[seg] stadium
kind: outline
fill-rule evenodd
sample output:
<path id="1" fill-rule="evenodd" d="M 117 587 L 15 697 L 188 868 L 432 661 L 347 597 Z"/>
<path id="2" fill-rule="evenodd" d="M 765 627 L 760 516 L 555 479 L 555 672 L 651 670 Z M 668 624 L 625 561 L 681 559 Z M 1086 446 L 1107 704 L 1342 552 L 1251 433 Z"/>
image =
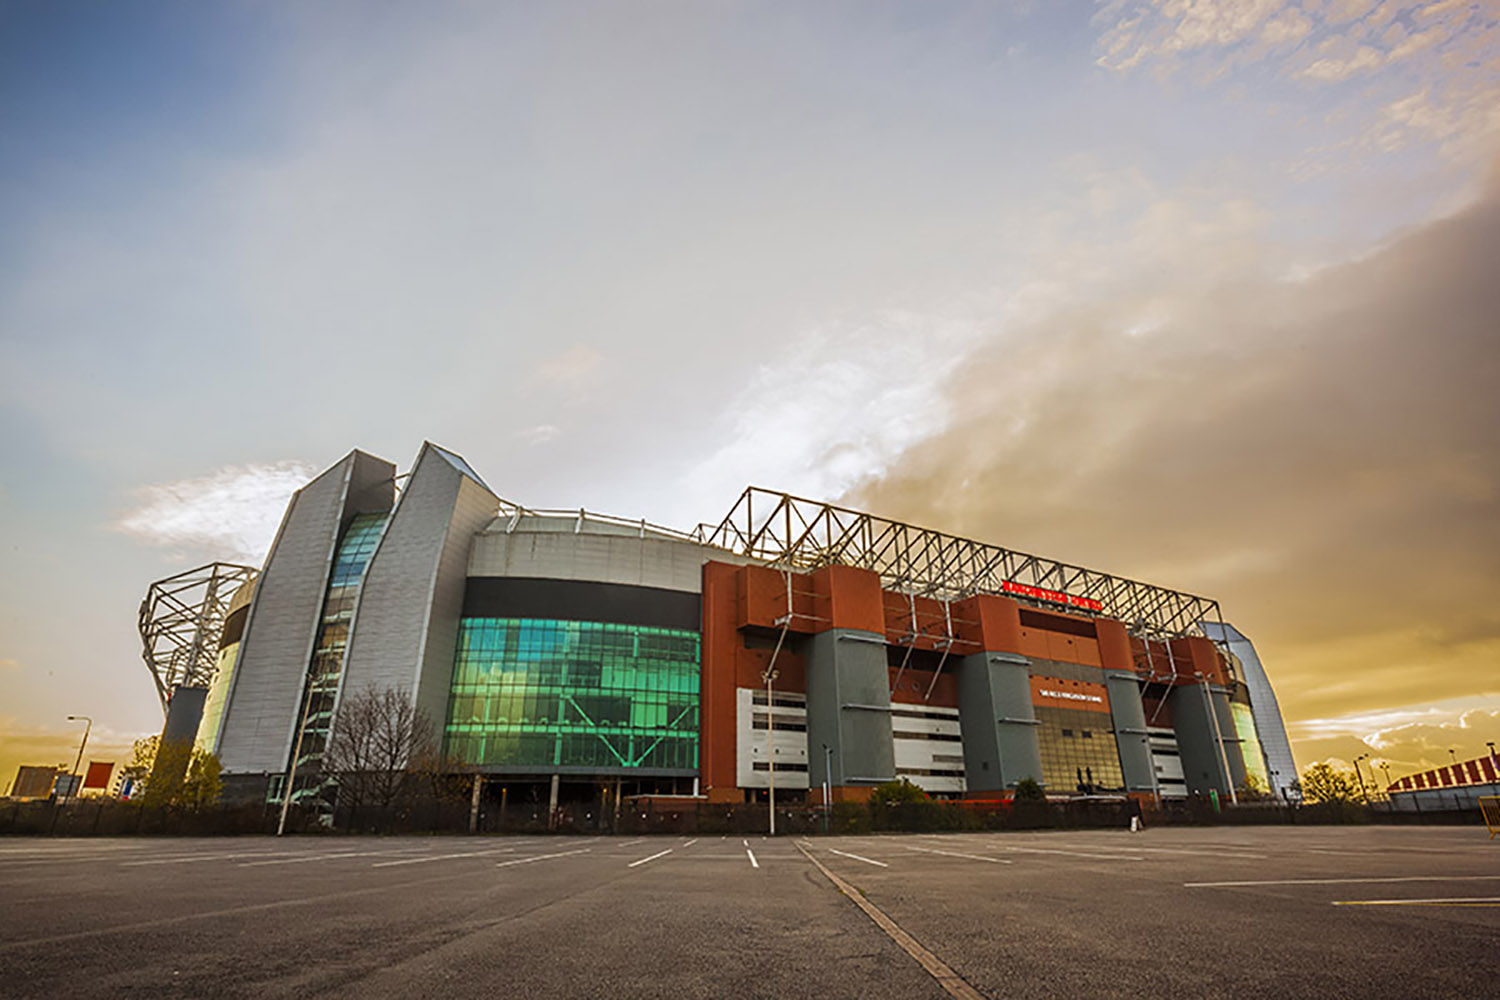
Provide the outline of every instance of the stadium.
<path id="1" fill-rule="evenodd" d="M 333 809 L 339 791 L 321 766 L 345 705 L 361 691 L 391 692 L 432 724 L 449 767 L 472 778 L 476 803 L 505 794 L 550 804 L 655 796 L 707 803 L 783 802 L 861 802 L 875 785 L 904 777 L 939 799 L 1005 800 L 1024 779 L 1037 780 L 1049 798 L 1132 797 L 1146 805 L 1191 796 L 1285 798 L 1297 774 L 1273 689 L 1249 639 L 1223 620 L 1217 601 L 785 494 L 750 487 L 720 521 L 684 531 L 589 512 L 530 509 L 500 498 L 459 455 L 427 442 L 408 473 L 356 449 L 294 494 L 262 568 L 214 564 L 154 584 L 140 612 L 145 652 L 167 715 L 166 733 L 219 755 L 228 800 L 281 802 L 290 780 L 292 802 Z"/>

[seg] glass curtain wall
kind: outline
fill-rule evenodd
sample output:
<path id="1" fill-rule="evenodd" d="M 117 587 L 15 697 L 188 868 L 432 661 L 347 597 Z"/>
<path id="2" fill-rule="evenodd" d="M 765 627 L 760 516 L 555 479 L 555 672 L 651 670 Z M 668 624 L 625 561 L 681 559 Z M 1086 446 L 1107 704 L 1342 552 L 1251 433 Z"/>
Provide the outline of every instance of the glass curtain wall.
<path id="1" fill-rule="evenodd" d="M 1262 748 L 1260 744 L 1251 705 L 1231 701 L 1230 705 L 1248 782 L 1256 792 L 1269 792 L 1271 787 Z"/>
<path id="2" fill-rule="evenodd" d="M 389 514 L 356 514 L 339 546 L 334 560 L 299 714 L 302 724 L 300 745 L 294 741 L 293 753 L 297 755 L 294 803 L 319 793 L 324 781 L 320 767 L 333 717 L 350 624 L 364 571 L 375 549 Z M 272 783 L 272 798 L 279 798 L 279 783 Z"/>
<path id="3" fill-rule="evenodd" d="M 1039 723 L 1038 734 L 1045 790 L 1052 795 L 1116 792 L 1124 791 L 1123 774 L 1110 715 L 1092 711 L 1036 706 L 1034 712 Z"/>
<path id="4" fill-rule="evenodd" d="M 641 769 L 693 772 L 698 768 L 699 732 L 700 637 L 697 631 L 621 624 L 540 619 L 466 618 L 461 624 L 445 734 L 449 753 L 463 763 L 494 768 L 517 767 L 537 771 L 558 767 L 615 775 Z"/>

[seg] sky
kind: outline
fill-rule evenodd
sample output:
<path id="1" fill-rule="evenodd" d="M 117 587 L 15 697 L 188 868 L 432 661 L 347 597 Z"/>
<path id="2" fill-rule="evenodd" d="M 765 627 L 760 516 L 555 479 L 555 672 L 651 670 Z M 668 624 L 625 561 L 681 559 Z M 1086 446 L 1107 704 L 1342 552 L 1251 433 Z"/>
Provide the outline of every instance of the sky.
<path id="1" fill-rule="evenodd" d="M 94 718 L 88 758 L 123 760 L 131 739 L 160 729 L 162 713 L 141 656 L 135 614 L 149 582 L 215 559 L 260 563 L 291 491 L 356 446 L 407 468 L 425 439 L 462 453 L 500 495 L 533 507 L 581 507 L 685 528 L 723 518 L 747 483 L 785 490 L 1215 598 L 1267 664 L 1301 765 L 1371 753 L 1399 776 L 1500 741 L 1500 87 L 1500 0 L 1161 0 L 1117 2 L 721 2 L 60 4 L 0 1 L 0 745 L 0 785 L 23 763 L 71 763 L 82 731 L 68 714 Z"/>

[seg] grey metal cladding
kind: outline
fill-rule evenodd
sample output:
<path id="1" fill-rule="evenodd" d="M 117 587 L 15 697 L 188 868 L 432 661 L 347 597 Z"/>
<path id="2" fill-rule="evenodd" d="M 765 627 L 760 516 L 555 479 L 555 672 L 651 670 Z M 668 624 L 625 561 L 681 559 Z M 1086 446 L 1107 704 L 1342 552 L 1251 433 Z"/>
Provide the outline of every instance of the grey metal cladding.
<path id="1" fill-rule="evenodd" d="M 967 790 L 972 791 L 1001 791 L 1028 777 L 1039 781 L 1042 773 L 1038 736 L 1031 699 L 1028 666 L 1025 660 L 986 652 L 962 657 L 956 670 Z"/>
<path id="2" fill-rule="evenodd" d="M 1226 796 L 1236 775 L 1226 772 L 1226 759 L 1232 769 L 1239 754 L 1237 743 L 1222 746 L 1215 734 L 1215 723 L 1210 713 L 1210 703 L 1219 713 L 1221 734 L 1225 717 L 1232 724 L 1226 696 L 1218 692 L 1206 693 L 1207 685 L 1195 684 L 1175 687 L 1169 697 L 1185 780 L 1189 793 L 1206 794 L 1212 788 Z M 1241 761 L 1239 779 L 1243 782 L 1243 766 Z"/>
<path id="3" fill-rule="evenodd" d="M 351 631 L 342 684 L 344 694 L 364 688 L 405 690 L 439 730 L 444 718 L 471 543 L 475 534 L 494 519 L 498 498 L 433 445 L 424 445 L 391 519 L 366 569 Z"/>
<path id="4" fill-rule="evenodd" d="M 1203 622 L 1201 626 L 1210 638 L 1227 643 L 1231 652 L 1239 659 L 1260 744 L 1270 770 L 1274 772 L 1273 781 L 1281 795 L 1285 795 L 1286 791 L 1297 778 L 1297 770 L 1276 695 L 1263 665 L 1249 638 L 1235 628 L 1232 624 Z"/>
<path id="5" fill-rule="evenodd" d="M 1132 792 L 1156 792 L 1157 785 L 1139 684 L 1133 675 L 1106 674 L 1106 683 L 1112 718 L 1126 789 Z"/>
<path id="6" fill-rule="evenodd" d="M 825 744 L 832 749 L 832 785 L 837 786 L 877 783 L 894 779 L 895 767 L 889 692 L 889 680 L 884 637 L 864 631 L 836 629 L 816 634 L 806 641 L 807 661 L 807 713 L 809 761 L 813 781 L 821 780 L 823 767 L 816 763 Z"/>
<path id="7" fill-rule="evenodd" d="M 395 465 L 355 450 L 298 491 L 293 497 L 259 579 L 247 621 L 220 738 L 219 757 L 227 772 L 281 772 L 286 768 L 302 690 L 322 608 L 331 563 L 342 524 L 357 511 L 350 506 L 378 509 L 382 482 L 392 483 Z"/>

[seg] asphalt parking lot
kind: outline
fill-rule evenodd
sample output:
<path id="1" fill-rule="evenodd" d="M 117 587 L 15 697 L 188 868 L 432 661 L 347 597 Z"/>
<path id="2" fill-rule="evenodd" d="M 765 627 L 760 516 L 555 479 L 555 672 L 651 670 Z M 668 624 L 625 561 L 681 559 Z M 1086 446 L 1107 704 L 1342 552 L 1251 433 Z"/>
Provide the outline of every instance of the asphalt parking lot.
<path id="1" fill-rule="evenodd" d="M 400 838 L 0 840 L 0 995 L 9 997 L 428 996 L 1128 997 L 1473 997 L 1493 995 L 1500 968 L 1500 845 L 1478 828 L 1280 827 L 824 838 Z M 867 912 L 838 889 L 837 880 L 879 912 Z"/>

